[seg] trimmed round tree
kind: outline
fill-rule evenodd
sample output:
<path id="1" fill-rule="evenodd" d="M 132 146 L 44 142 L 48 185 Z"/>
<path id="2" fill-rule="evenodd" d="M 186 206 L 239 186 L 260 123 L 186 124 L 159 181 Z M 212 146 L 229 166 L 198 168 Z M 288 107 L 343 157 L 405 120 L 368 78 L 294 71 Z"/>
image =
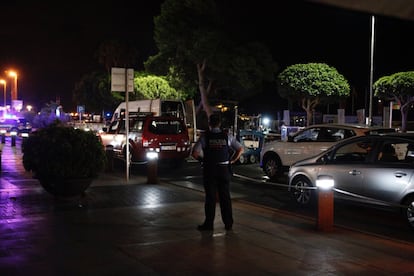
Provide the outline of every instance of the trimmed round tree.
<path id="1" fill-rule="evenodd" d="M 307 123 L 308 127 L 312 119 L 312 112 L 319 103 L 329 103 L 338 102 L 350 95 L 350 87 L 347 80 L 335 68 L 323 63 L 308 63 L 306 64 L 295 64 L 288 67 L 277 76 L 278 90 L 281 97 L 294 101 L 298 101 L 307 114 Z"/>
<path id="2" fill-rule="evenodd" d="M 384 76 L 380 78 L 374 83 L 373 88 L 375 96 L 387 100 L 391 100 L 395 101 L 399 104 L 400 108 L 401 116 L 401 131 L 406 133 L 407 123 L 407 117 L 410 107 L 414 102 L 414 71 L 409 71 L 405 72 L 400 72 L 393 74 L 389 76 Z"/>

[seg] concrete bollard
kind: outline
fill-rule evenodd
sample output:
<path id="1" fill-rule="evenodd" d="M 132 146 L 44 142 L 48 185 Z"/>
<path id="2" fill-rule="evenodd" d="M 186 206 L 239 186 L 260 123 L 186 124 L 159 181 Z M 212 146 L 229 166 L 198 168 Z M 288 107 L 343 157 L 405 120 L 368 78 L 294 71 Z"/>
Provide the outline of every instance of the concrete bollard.
<path id="1" fill-rule="evenodd" d="M 112 172 L 114 169 L 114 155 L 113 148 L 111 147 L 107 147 L 105 152 L 106 154 L 106 162 L 107 160 L 106 167 L 106 171 L 108 172 Z"/>
<path id="2" fill-rule="evenodd" d="M 24 150 L 24 148 L 27 138 L 29 137 L 29 133 L 23 132 L 21 135 L 22 140 L 21 143 L 21 152 L 25 151 Z"/>
<path id="3" fill-rule="evenodd" d="M 332 178 L 328 176 L 319 176 L 316 182 L 316 186 L 318 187 L 318 211 L 317 226 L 318 230 L 322 231 L 327 232 L 333 231 L 334 219 L 334 193 L 333 189 L 334 185 L 334 182 Z"/>
<path id="4" fill-rule="evenodd" d="M 13 131 L 10 133 L 11 137 L 10 135 L 11 139 L 11 146 L 14 147 L 16 146 L 16 142 L 17 132 Z"/>
<path id="5" fill-rule="evenodd" d="M 151 152 L 147 152 L 147 161 L 148 159 L 147 166 L 147 183 L 150 184 L 157 184 L 158 182 L 157 172 L 158 166 L 158 153 L 154 151 L 149 151 Z"/>

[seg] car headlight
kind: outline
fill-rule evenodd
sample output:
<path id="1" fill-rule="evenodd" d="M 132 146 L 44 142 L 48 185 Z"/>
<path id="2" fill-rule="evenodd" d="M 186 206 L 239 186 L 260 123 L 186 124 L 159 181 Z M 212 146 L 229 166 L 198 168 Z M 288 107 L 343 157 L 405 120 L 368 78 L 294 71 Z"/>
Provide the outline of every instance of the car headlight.
<path id="1" fill-rule="evenodd" d="M 158 152 L 154 151 L 148 151 L 146 154 L 147 159 L 150 160 L 158 159 Z"/>

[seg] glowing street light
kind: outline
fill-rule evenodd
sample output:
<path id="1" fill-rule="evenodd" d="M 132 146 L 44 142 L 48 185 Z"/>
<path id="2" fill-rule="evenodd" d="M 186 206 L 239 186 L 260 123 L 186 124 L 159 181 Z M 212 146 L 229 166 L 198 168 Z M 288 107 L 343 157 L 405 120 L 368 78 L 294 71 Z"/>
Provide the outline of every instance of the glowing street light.
<path id="1" fill-rule="evenodd" d="M 4 92 L 4 107 L 6 107 L 6 92 L 7 84 L 6 80 L 2 79 L 0 79 L 0 83 L 3 84 Z"/>
<path id="2" fill-rule="evenodd" d="M 14 79 L 14 83 L 13 88 L 11 92 L 11 100 L 14 101 L 12 100 L 17 100 L 17 73 L 14 71 L 10 71 L 12 70 L 8 71 L 8 73 L 9 77 L 13 77 Z"/>
<path id="3" fill-rule="evenodd" d="M 263 125 L 265 126 L 269 126 L 270 120 L 268 117 L 264 117 L 266 118 L 263 118 Z"/>

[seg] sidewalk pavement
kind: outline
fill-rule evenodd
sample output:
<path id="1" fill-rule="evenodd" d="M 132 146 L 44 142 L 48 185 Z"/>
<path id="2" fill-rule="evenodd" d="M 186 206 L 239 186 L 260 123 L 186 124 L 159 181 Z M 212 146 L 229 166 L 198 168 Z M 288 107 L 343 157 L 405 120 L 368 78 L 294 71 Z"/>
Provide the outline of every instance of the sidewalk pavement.
<path id="1" fill-rule="evenodd" d="M 146 175 L 132 175 L 127 183 L 123 173 L 103 173 L 90 187 L 83 198 L 74 200 L 59 200 L 46 193 L 34 178 L 21 167 L 21 150 L 5 145 L 2 154 L 2 169 L 0 181 L 0 275 L 194 275 L 398 275 L 414 275 L 414 244 L 366 234 L 338 227 L 329 232 L 318 231 L 314 220 L 272 209 L 246 203 L 236 198 L 233 202 L 235 224 L 233 231 L 226 232 L 221 221 L 218 206 L 214 232 L 198 232 L 195 227 L 204 219 L 202 192 L 186 188 L 190 183 L 174 185 L 161 179 L 158 184 L 147 184 Z"/>

